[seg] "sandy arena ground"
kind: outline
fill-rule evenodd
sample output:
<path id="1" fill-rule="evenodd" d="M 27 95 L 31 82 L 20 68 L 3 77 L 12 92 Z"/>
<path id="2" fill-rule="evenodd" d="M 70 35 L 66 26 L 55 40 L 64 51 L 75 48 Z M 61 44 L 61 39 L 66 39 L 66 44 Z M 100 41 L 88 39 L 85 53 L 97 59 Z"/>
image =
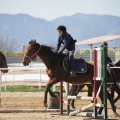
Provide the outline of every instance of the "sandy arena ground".
<path id="1" fill-rule="evenodd" d="M 31 93 L 25 92 L 3 92 L 2 95 L 2 105 L 0 109 L 43 109 L 43 97 L 44 93 L 42 92 L 38 93 L 40 92 Z M 62 115 L 64 116 L 59 115 L 59 112 L 49 113 L 38 112 L 34 113 L 0 113 L 0 120 L 64 120 L 80 120 L 87 119 L 84 117 L 76 116 L 72 116 Z M 86 101 L 78 100 L 75 103 L 76 107 L 79 108 L 86 105 L 90 103 L 90 101 Z M 120 116 L 117 117 L 115 117 L 111 109 L 109 102 L 108 103 L 108 111 L 109 119 L 120 119 Z M 120 100 L 116 103 L 117 109 L 117 113 L 120 115 Z M 86 93 L 85 92 L 81 92 L 80 95 L 86 95 Z M 66 104 L 64 104 L 64 108 L 66 109 Z M 90 117 L 89 119 L 91 119 Z"/>

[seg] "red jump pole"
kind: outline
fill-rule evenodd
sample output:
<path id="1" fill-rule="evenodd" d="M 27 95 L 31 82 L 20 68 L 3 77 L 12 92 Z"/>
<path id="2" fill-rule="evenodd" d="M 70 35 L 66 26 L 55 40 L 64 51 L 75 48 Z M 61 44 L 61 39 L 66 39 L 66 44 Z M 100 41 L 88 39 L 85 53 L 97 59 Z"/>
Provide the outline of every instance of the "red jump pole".
<path id="1" fill-rule="evenodd" d="M 60 113 L 62 116 L 63 112 L 63 82 L 60 82 Z"/>

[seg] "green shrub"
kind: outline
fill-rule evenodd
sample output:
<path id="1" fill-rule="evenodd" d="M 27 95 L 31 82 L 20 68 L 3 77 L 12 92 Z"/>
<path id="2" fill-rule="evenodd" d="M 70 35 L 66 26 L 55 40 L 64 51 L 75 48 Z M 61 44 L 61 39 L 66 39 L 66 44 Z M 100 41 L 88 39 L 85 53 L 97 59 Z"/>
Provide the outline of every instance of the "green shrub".
<path id="1" fill-rule="evenodd" d="M 6 56 L 24 56 L 24 52 L 11 53 L 9 52 L 4 52 L 2 53 Z"/>

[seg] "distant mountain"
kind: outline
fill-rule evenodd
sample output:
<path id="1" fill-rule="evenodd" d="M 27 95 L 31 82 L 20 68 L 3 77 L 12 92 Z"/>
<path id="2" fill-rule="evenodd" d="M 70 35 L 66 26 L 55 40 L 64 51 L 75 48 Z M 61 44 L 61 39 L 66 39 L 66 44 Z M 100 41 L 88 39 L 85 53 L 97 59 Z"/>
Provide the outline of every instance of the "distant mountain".
<path id="1" fill-rule="evenodd" d="M 53 45 L 55 46 L 57 42 L 58 33 L 57 33 L 56 29 L 58 25 L 64 25 L 67 27 L 68 31 L 73 37 L 74 38 L 78 40 L 82 40 L 90 38 L 99 36 L 108 35 L 120 34 L 120 17 L 113 16 L 107 15 L 102 15 L 84 14 L 79 13 L 71 16 L 64 16 L 51 21 L 48 21 L 44 19 L 38 18 L 37 18 L 24 14 L 11 15 L 9 14 L 0 14 L 0 37 L 6 37 L 13 38 L 19 41 L 20 48 L 22 43 L 26 45 L 27 45 L 29 40 L 32 39 L 37 39 L 37 41 L 43 44 Z"/>
<path id="2" fill-rule="evenodd" d="M 50 44 L 54 42 L 52 41 L 55 41 L 57 36 L 55 32 L 56 32 L 56 31 L 53 24 L 50 22 L 46 20 L 40 18 L 36 18 L 28 15 L 23 14 L 13 15 L 4 14 L 0 14 L 0 36 L 3 36 L 16 39 L 16 40 L 20 40 L 19 41 L 20 46 L 23 42 L 23 44 L 28 44 L 28 41 L 31 39 L 38 39 L 36 40 L 43 44 Z"/>
<path id="3" fill-rule="evenodd" d="M 79 14 L 77 14 L 70 16 L 66 16 L 58 18 L 52 21 L 51 21 L 56 27 L 61 24 L 65 24 L 63 25 L 67 26 L 68 30 L 73 36 L 79 40 L 82 40 L 90 38 L 95 37 L 106 35 L 109 35 L 120 34 L 120 17 L 113 16 L 107 15 L 103 15 L 83 14 L 77 13 Z"/>

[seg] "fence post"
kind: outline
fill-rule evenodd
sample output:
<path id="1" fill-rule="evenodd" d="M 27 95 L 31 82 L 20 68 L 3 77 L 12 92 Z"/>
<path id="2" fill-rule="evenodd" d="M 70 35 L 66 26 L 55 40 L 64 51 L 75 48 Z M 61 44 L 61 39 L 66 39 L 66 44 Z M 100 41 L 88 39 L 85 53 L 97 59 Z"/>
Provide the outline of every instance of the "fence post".
<path id="1" fill-rule="evenodd" d="M 13 70 L 13 84 L 14 86 L 14 82 L 15 74 L 15 70 Z"/>
<path id="2" fill-rule="evenodd" d="M 39 89 L 41 89 L 41 68 L 39 71 L 40 76 L 39 83 Z"/>
<path id="3" fill-rule="evenodd" d="M 94 106 L 95 104 L 94 111 L 94 118 L 97 118 L 97 109 L 96 105 L 97 101 L 96 97 L 97 91 L 97 82 L 95 77 L 94 82 Z M 94 49 L 94 76 L 98 77 L 96 76 L 99 76 L 97 74 L 98 72 L 97 69 L 98 71 L 97 66 L 98 66 L 97 63 L 97 56 L 98 58 L 96 49 Z"/>
<path id="4" fill-rule="evenodd" d="M 53 85 L 53 91 L 54 93 L 57 89 L 56 90 L 56 85 Z"/>

